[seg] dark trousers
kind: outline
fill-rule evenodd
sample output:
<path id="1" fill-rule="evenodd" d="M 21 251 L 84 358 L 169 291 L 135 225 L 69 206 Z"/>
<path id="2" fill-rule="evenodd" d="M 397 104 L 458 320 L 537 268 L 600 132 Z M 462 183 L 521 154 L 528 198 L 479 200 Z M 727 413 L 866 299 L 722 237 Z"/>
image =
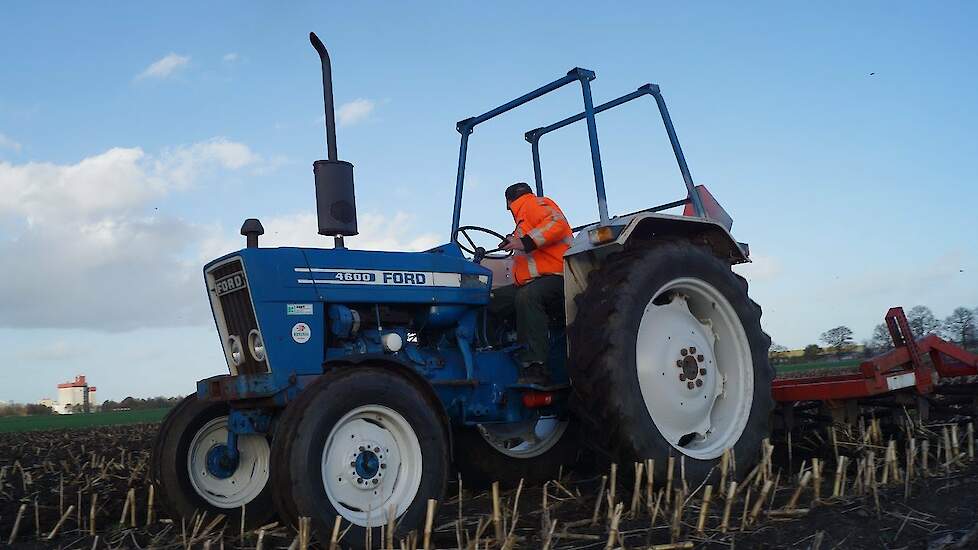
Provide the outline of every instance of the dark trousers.
<path id="1" fill-rule="evenodd" d="M 525 363 L 536 362 L 545 363 L 549 354 L 548 324 L 551 318 L 564 319 L 564 310 L 563 277 L 558 275 L 546 275 L 532 280 L 522 286 L 510 285 L 493 290 L 488 308 L 491 315 L 497 319 L 509 319 L 515 314 L 518 343 L 525 346 L 519 358 Z"/>

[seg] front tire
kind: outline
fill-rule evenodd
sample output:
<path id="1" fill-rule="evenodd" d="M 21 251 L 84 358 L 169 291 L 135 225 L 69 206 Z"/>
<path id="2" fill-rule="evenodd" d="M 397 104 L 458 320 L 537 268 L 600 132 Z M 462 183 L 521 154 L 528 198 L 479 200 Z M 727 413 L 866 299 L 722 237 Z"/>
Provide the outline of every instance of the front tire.
<path id="1" fill-rule="evenodd" d="M 344 538 L 344 544 L 358 547 L 364 543 L 366 529 L 371 528 L 373 540 L 380 540 L 380 526 L 387 525 L 389 512 L 393 509 L 398 525 L 397 537 L 422 526 L 426 512 L 427 500 L 443 498 L 449 465 L 446 429 L 438 413 L 438 404 L 411 381 L 389 368 L 359 365 L 334 370 L 304 390 L 302 396 L 292 406 L 303 405 L 290 416 L 293 428 L 280 427 L 289 438 L 277 440 L 275 455 L 279 460 L 275 466 L 277 483 L 287 483 L 278 505 L 289 499 L 294 507 L 286 513 L 309 517 L 321 540 L 329 535 L 337 515 L 353 526 Z"/>
<path id="2" fill-rule="evenodd" d="M 760 328 L 761 309 L 747 296 L 747 283 L 706 248 L 681 240 L 630 248 L 609 257 L 602 267 L 589 274 L 588 287 L 577 299 L 577 316 L 569 330 L 571 347 L 570 371 L 580 413 L 590 421 L 590 440 L 622 462 L 656 458 L 658 470 L 665 470 L 666 456 L 684 454 L 687 480 L 697 483 L 707 477 L 724 451 L 732 448 L 736 471 L 742 475 L 755 462 L 763 439 L 769 435 L 769 417 L 774 405 L 770 388 L 774 374 L 767 357 L 770 339 Z"/>
<path id="3" fill-rule="evenodd" d="M 214 448 L 226 443 L 229 408 L 226 403 L 201 402 L 194 393 L 183 400 L 170 411 L 162 423 L 153 447 L 152 475 L 165 507 L 173 518 L 190 518 L 196 513 L 206 512 L 213 516 L 226 514 L 229 523 L 239 523 L 242 505 L 245 509 L 246 528 L 252 528 L 267 524 L 274 516 L 269 485 L 269 445 L 264 435 L 241 435 L 238 439 L 239 461 L 233 470 L 215 473 L 208 467 L 207 458 Z"/>

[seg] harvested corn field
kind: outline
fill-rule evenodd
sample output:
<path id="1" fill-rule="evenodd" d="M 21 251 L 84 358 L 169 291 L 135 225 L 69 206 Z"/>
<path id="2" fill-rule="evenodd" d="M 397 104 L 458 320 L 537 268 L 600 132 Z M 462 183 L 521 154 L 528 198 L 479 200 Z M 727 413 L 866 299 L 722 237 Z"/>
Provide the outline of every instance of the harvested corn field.
<path id="1" fill-rule="evenodd" d="M 783 441 L 768 445 L 757 467 L 741 480 L 720 467 L 708 484 L 693 487 L 683 481 L 684 460 L 675 457 L 662 467 L 651 462 L 567 472 L 541 486 L 470 488 L 464 482 L 451 484 L 445 502 L 432 503 L 428 530 L 368 542 L 371 548 L 704 548 L 972 548 L 978 541 L 973 509 L 978 505 L 978 470 L 974 461 L 973 423 L 909 424 L 893 430 L 873 419 L 849 429 L 827 427 L 798 440 L 789 454 Z M 150 450 L 158 425 L 140 425 L 0 435 L 0 537 L 15 548 L 347 548 L 344 521 L 334 533 L 311 533 L 275 523 L 248 532 L 225 522 L 223 516 L 168 517 L 148 477 Z"/>

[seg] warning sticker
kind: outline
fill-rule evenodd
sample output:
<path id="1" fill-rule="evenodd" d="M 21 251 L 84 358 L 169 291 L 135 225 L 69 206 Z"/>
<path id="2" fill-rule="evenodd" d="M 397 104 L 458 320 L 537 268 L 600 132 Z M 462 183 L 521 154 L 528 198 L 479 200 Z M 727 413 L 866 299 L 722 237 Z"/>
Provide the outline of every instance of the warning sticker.
<path id="1" fill-rule="evenodd" d="M 313 315 L 313 304 L 287 304 L 287 315 Z"/>
<path id="2" fill-rule="evenodd" d="M 291 334 L 293 339 L 296 343 L 303 344 L 310 340 L 311 336 L 311 330 L 308 324 L 299 322 L 295 324 L 292 329 Z"/>

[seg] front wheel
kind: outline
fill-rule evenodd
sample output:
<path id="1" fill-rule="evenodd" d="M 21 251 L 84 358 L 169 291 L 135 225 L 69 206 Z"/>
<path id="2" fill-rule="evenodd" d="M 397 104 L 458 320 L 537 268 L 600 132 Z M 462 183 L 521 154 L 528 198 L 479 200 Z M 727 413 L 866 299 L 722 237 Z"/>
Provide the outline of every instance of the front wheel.
<path id="1" fill-rule="evenodd" d="M 708 250 L 689 241 L 674 241 L 628 249 L 609 257 L 603 266 L 590 274 L 587 288 L 577 299 L 577 315 L 569 331 L 571 347 L 570 370 L 582 415 L 592 420 L 591 439 L 624 461 L 656 458 L 660 469 L 665 467 L 663 458 L 679 453 L 686 456 L 686 478 L 697 482 L 707 477 L 724 451 L 733 450 L 736 470 L 742 474 L 755 461 L 763 439 L 768 436 L 773 372 L 767 358 L 770 339 L 760 328 L 761 309 L 748 297 L 746 282 Z"/>
<path id="2" fill-rule="evenodd" d="M 227 404 L 201 401 L 194 394 L 187 397 L 171 410 L 162 423 L 153 447 L 152 474 L 165 507 L 173 517 L 190 519 L 195 513 L 207 512 L 211 515 L 223 514 L 229 517 L 229 522 L 240 522 L 241 511 L 244 506 L 246 527 L 255 527 L 268 523 L 274 516 L 269 485 L 269 443 L 264 435 L 242 435 L 238 437 L 238 460 L 232 463 L 218 460 L 227 443 L 229 409 Z"/>
<path id="3" fill-rule="evenodd" d="M 353 527 L 344 538 L 345 545 L 363 545 L 367 528 L 373 530 L 372 538 L 379 541 L 380 527 L 388 524 L 389 514 L 393 513 L 398 523 L 398 536 L 423 526 L 428 499 L 440 499 L 444 493 L 449 465 L 447 435 L 435 402 L 411 381 L 389 368 L 360 365 L 331 372 L 303 391 L 303 396 L 292 405 L 303 405 L 288 419 L 295 424 L 288 430 L 289 438 L 276 439 L 276 481 L 286 485 L 275 490 L 284 492 L 279 502 L 290 501 L 294 507 L 285 513 L 310 517 L 319 537 L 328 536 L 338 515 Z"/>

